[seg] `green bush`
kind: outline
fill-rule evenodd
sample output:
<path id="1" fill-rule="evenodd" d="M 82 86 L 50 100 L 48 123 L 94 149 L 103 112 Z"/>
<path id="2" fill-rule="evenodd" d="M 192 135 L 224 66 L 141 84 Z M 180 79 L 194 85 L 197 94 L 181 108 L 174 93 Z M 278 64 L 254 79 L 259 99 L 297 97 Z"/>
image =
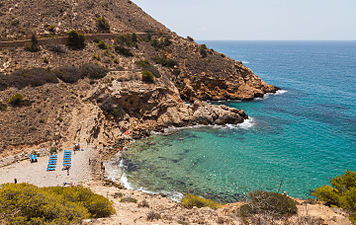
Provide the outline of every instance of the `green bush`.
<path id="1" fill-rule="evenodd" d="M 19 184 L 5 184 L 0 187 L 0 213 L 6 217 L 5 221 L 9 224 L 70 224 L 79 223 L 81 219 L 106 217 L 112 215 L 115 211 L 110 201 L 104 197 L 93 193 L 88 189 L 80 186 L 70 187 L 55 187 L 39 188 L 33 185 L 23 183 Z"/>
<path id="2" fill-rule="evenodd" d="M 74 30 L 72 30 L 68 32 L 67 46 L 73 50 L 80 50 L 85 48 L 85 39 L 84 34 L 81 34 Z"/>
<path id="3" fill-rule="evenodd" d="M 147 70 L 143 70 L 145 71 L 142 71 L 142 81 L 148 83 L 154 83 L 154 75 L 152 74 L 153 73 Z"/>
<path id="4" fill-rule="evenodd" d="M 38 41 L 35 35 L 33 34 L 31 38 L 31 43 L 26 44 L 24 48 L 27 51 L 33 52 L 37 52 L 40 51 L 40 47 L 38 43 Z"/>
<path id="5" fill-rule="evenodd" d="M 102 50 L 108 49 L 107 44 L 102 40 L 100 40 L 97 45 L 100 49 L 104 49 Z"/>
<path id="6" fill-rule="evenodd" d="M 47 64 L 49 63 L 49 59 L 46 57 L 44 57 L 43 60 L 44 63 Z"/>
<path id="7" fill-rule="evenodd" d="M 53 25 L 46 24 L 45 27 L 45 29 L 53 33 L 55 32 L 55 28 L 57 28 Z"/>
<path id="8" fill-rule="evenodd" d="M 131 53 L 130 49 L 124 48 L 126 47 L 119 46 L 115 46 L 115 51 L 119 54 L 127 57 L 131 57 L 134 56 L 133 53 Z"/>
<path id="9" fill-rule="evenodd" d="M 148 60 L 144 60 L 142 61 L 137 61 L 136 64 L 137 65 L 143 70 L 146 70 L 150 72 L 156 77 L 158 78 L 161 77 L 161 76 L 158 70 L 152 65 L 150 63 Z"/>
<path id="10" fill-rule="evenodd" d="M 137 199 L 130 197 L 126 197 L 119 200 L 121 201 L 119 202 L 124 203 L 137 203 Z"/>
<path id="11" fill-rule="evenodd" d="M 133 47 L 137 48 L 137 44 L 138 40 L 137 36 L 134 32 L 133 34 L 129 34 L 119 35 L 119 36 L 115 38 L 115 44 L 121 46 Z"/>
<path id="12" fill-rule="evenodd" d="M 152 47 L 153 47 L 158 50 L 158 49 L 162 49 L 172 44 L 171 39 L 171 38 L 172 37 L 168 36 L 160 39 L 155 39 L 151 41 L 151 43 Z"/>
<path id="13" fill-rule="evenodd" d="M 181 205 L 185 207 L 185 208 L 192 209 L 194 206 L 198 208 L 207 207 L 211 207 L 209 208 L 215 209 L 219 207 L 219 204 L 215 202 L 212 200 L 190 194 L 186 194 L 181 200 Z"/>
<path id="14" fill-rule="evenodd" d="M 83 78 L 87 77 L 91 79 L 99 79 L 105 77 L 109 70 L 106 68 L 96 64 L 92 63 L 88 63 L 80 66 L 80 67 L 69 66 L 65 66 L 57 68 L 53 70 L 40 68 L 36 68 L 25 70 L 19 70 L 14 72 L 9 75 L 4 75 L 0 73 L 0 90 L 4 90 L 9 87 L 15 87 L 19 89 L 25 88 L 26 86 L 30 86 L 34 87 L 41 86 L 47 83 L 58 83 L 58 79 L 59 79 L 67 83 L 74 83 Z"/>
<path id="15" fill-rule="evenodd" d="M 110 33 L 110 25 L 107 20 L 103 17 L 98 17 L 97 20 L 97 26 L 100 31 L 102 31 Z"/>
<path id="16" fill-rule="evenodd" d="M 274 217 L 278 217 L 286 215 L 293 215 L 297 213 L 297 205 L 296 207 L 297 202 L 289 197 L 282 194 L 271 192 L 258 191 L 254 191 L 249 193 L 248 195 L 252 203 L 245 205 L 240 208 L 240 212 L 242 216 L 247 216 L 253 214 L 266 214 L 270 215 Z"/>
<path id="17" fill-rule="evenodd" d="M 10 97 L 10 98 L 8 102 L 10 104 L 14 107 L 27 106 L 31 104 L 29 100 L 25 100 L 23 96 L 23 95 L 17 93 Z"/>
<path id="18" fill-rule="evenodd" d="M 161 219 L 161 215 L 160 214 L 153 211 L 152 211 L 148 213 L 147 216 L 147 221 L 150 221 L 157 220 Z"/>
<path id="19" fill-rule="evenodd" d="M 55 70 L 54 72 L 58 78 L 67 83 L 74 83 L 81 79 L 85 77 L 87 77 L 91 79 L 100 79 L 106 76 L 106 75 L 109 71 L 108 69 L 99 65 L 92 63 L 87 63 L 89 64 L 84 64 L 82 65 L 78 68 L 72 66 L 62 67 Z"/>
<path id="20" fill-rule="evenodd" d="M 152 59 L 156 64 L 160 64 L 165 67 L 173 68 L 177 65 L 179 64 L 174 60 L 172 59 L 166 59 L 162 57 L 158 56 L 153 56 Z"/>
<path id="21" fill-rule="evenodd" d="M 81 72 L 82 77 L 88 77 L 91 79 L 100 79 L 105 77 L 109 71 L 110 70 L 97 64 L 91 63 L 87 63 L 89 64 L 84 64 L 80 67 L 79 68 L 80 74 Z"/>
<path id="22" fill-rule="evenodd" d="M 0 111 L 6 111 L 7 109 L 7 105 L 1 102 L 0 103 Z"/>
<path id="23" fill-rule="evenodd" d="M 323 201 L 326 201 L 328 205 L 340 207 L 346 209 L 350 214 L 350 219 L 356 224 L 356 172 L 351 171 L 347 170 L 345 174 L 334 178 L 330 180 L 331 186 L 327 185 L 320 187 L 316 188 L 312 195 Z"/>
<path id="24" fill-rule="evenodd" d="M 57 148 L 55 147 L 51 147 L 50 150 L 50 154 L 52 155 L 57 153 Z"/>

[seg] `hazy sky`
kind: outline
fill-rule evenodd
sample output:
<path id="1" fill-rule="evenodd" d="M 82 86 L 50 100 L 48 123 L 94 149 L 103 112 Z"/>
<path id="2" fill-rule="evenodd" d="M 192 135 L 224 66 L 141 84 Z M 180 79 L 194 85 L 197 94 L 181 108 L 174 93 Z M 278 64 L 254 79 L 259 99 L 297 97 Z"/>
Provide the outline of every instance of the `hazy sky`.
<path id="1" fill-rule="evenodd" d="M 198 40 L 356 40 L 356 0 L 132 0 L 152 16 L 172 30 L 183 36 L 189 35 Z"/>

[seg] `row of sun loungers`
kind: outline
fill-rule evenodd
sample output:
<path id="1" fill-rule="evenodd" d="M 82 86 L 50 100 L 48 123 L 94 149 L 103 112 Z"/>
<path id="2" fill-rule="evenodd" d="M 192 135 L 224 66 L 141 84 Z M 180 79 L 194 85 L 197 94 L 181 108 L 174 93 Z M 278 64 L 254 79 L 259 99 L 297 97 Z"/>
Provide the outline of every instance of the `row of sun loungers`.
<path id="1" fill-rule="evenodd" d="M 64 170 L 71 167 L 71 158 L 72 152 L 69 150 L 64 150 L 63 163 L 63 170 Z"/>
<path id="2" fill-rule="evenodd" d="M 47 171 L 55 171 L 57 162 L 57 155 L 50 155 L 47 168 Z"/>

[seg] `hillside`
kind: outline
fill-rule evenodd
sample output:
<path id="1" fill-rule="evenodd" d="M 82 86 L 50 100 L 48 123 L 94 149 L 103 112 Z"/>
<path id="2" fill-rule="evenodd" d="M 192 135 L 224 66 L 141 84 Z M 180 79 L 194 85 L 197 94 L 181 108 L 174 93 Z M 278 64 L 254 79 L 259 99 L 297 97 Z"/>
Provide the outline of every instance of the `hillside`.
<path id="1" fill-rule="evenodd" d="M 193 40 L 180 37 L 153 19 L 132 2 L 124 0 L 86 1 L 57 0 L 21 1 L 5 0 L 0 3 L 0 46 L 4 46 L 0 52 L 0 101 L 3 109 L 0 113 L 0 154 L 9 155 L 31 149 L 71 146 L 75 142 L 84 142 L 94 144 L 100 147 L 118 146 L 127 139 L 138 138 L 149 134 L 151 130 L 159 131 L 169 126 L 184 126 L 198 124 L 221 124 L 242 122 L 247 116 L 243 111 L 209 104 L 200 100 L 215 100 L 234 99 L 249 100 L 271 92 L 276 92 L 278 88 L 265 83 L 246 66 L 202 45 L 198 45 Z M 66 45 L 67 32 L 73 29 L 84 34 L 86 40 L 83 48 L 75 49 Z M 39 44 L 35 52 L 27 50 L 17 41 L 28 40 L 26 46 L 31 45 L 30 37 L 34 34 Z M 10 104 L 9 99 L 16 94 L 22 94 L 27 103 L 18 105 Z M 141 72 L 146 70 L 153 74 L 154 82 L 143 81 Z M 186 105 L 186 100 L 194 104 Z M 128 130 L 130 135 L 124 135 Z"/>

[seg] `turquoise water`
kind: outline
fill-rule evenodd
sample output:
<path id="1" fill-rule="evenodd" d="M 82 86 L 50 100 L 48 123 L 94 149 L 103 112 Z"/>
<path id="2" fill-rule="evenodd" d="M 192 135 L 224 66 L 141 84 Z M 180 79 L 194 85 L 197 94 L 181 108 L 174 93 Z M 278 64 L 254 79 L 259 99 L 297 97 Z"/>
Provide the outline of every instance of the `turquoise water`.
<path id="1" fill-rule="evenodd" d="M 191 128 L 177 131 L 170 135 L 164 136 L 157 135 L 135 143 L 125 154 L 123 162 L 127 179 L 133 186 L 156 192 L 166 191 L 189 192 L 224 202 L 232 202 L 240 199 L 250 191 L 263 188 L 268 191 L 277 191 L 282 181 L 281 192 L 285 191 L 292 196 L 302 198 L 310 198 L 310 190 L 328 183 L 329 179 L 343 173 L 348 169 L 356 171 L 356 42 L 234 42 L 210 41 L 205 43 L 214 50 L 223 52 L 234 59 L 242 61 L 266 82 L 280 87 L 288 92 L 278 95 L 272 95 L 250 102 L 232 102 L 216 103 L 244 109 L 252 119 L 240 126 Z"/>

